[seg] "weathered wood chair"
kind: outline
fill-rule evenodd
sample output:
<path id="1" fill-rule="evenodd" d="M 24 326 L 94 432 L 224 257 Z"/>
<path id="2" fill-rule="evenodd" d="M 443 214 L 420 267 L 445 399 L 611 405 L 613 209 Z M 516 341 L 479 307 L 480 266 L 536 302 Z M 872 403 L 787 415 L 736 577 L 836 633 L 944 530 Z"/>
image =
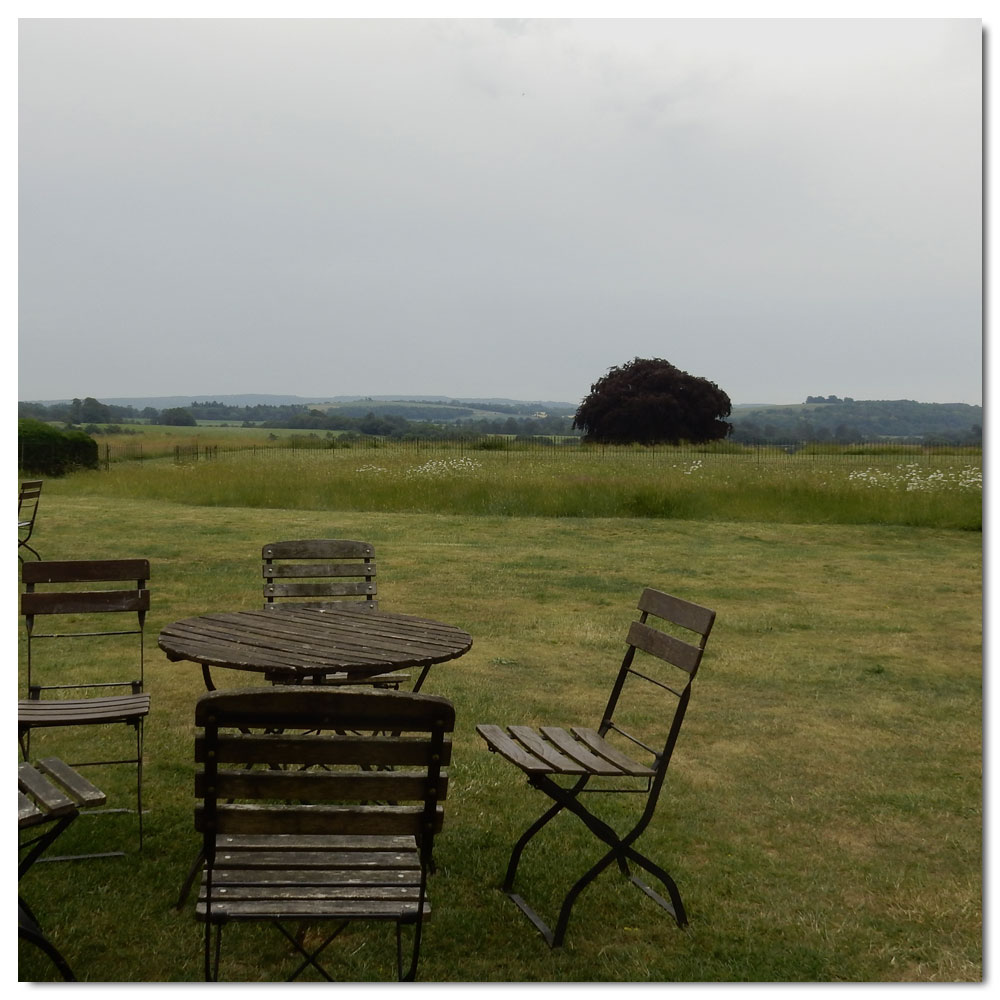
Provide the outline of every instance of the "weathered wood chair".
<path id="1" fill-rule="evenodd" d="M 334 539 L 308 539 L 268 543 L 262 550 L 265 609 L 294 606 L 336 607 L 346 602 L 361 604 L 371 610 L 377 610 L 376 568 L 374 547 L 368 542 Z"/>
<path id="2" fill-rule="evenodd" d="M 105 794 L 58 759 L 50 758 L 38 762 L 37 767 L 23 761 L 18 768 L 19 881 L 79 814 L 79 807 L 102 805 L 106 799 Z M 56 966 L 65 981 L 75 981 L 75 976 L 68 962 L 42 929 L 37 918 L 19 891 L 18 900 L 18 937 L 41 949 Z"/>
<path id="3" fill-rule="evenodd" d="M 26 481 L 21 484 L 18 503 L 18 549 L 25 548 L 33 554 L 37 559 L 41 559 L 40 554 L 28 543 L 33 531 L 42 489 L 43 481 Z M 19 550 L 19 558 L 23 563 L 23 558 Z"/>
<path id="4" fill-rule="evenodd" d="M 124 724 L 135 731 L 135 756 L 122 759 L 71 761 L 71 767 L 130 764 L 136 767 L 136 802 L 139 850 L 143 842 L 142 785 L 143 723 L 150 710 L 150 696 L 144 692 L 144 625 L 150 603 L 148 559 L 25 562 L 22 567 L 23 592 L 20 605 L 27 632 L 27 699 L 18 701 L 18 738 L 25 761 L 29 758 L 32 730 L 43 729 Z M 44 672 L 49 683 L 40 682 L 35 646 L 42 641 L 110 637 L 135 636 L 137 656 L 128 652 L 124 661 L 104 654 L 82 664 L 53 656 Z M 67 631 L 40 632 L 36 620 L 42 616 L 61 616 Z M 128 677 L 110 676 L 95 665 L 109 660 L 129 670 Z M 112 626 L 107 615 L 135 614 L 135 625 Z M 95 589 L 95 584 L 117 584 L 116 589 Z M 109 693 L 126 688 L 127 693 Z M 82 696 L 67 697 L 70 691 Z M 102 646 L 101 654 L 110 652 Z"/>
<path id="5" fill-rule="evenodd" d="M 269 543 L 262 548 L 262 571 L 264 579 L 265 610 L 295 607 L 329 609 L 346 605 L 374 611 L 378 610 L 375 552 L 370 542 L 336 539 L 304 539 Z M 364 682 L 380 687 L 397 688 L 410 679 L 407 672 L 390 672 L 370 679 Z M 327 675 L 323 684 L 357 684 L 359 680 L 340 675 Z"/>
<path id="6" fill-rule="evenodd" d="M 480 725 L 476 728 L 488 746 L 524 772 L 530 785 L 547 795 L 553 803 L 522 835 L 513 848 L 502 889 L 529 919 L 552 948 L 562 944 L 573 905 L 582 891 L 614 861 L 622 873 L 683 925 L 688 921 L 676 884 L 667 872 L 637 850 L 635 843 L 652 819 L 691 694 L 691 687 L 715 618 L 715 612 L 655 590 L 645 589 L 638 600 L 639 618 L 629 627 L 626 650 L 599 727 L 543 727 Z M 522 852 L 531 839 L 564 809 L 572 813 L 609 849 L 573 883 L 562 902 L 554 932 L 513 887 Z M 580 799 L 584 792 L 640 792 L 643 806 L 628 831 L 621 834 Z M 643 870 L 664 885 L 669 901 L 631 871 L 630 865 Z"/>
<path id="7" fill-rule="evenodd" d="M 350 921 L 390 921 L 396 924 L 398 978 L 415 978 L 423 923 L 431 911 L 426 890 L 435 834 L 441 829 L 455 713 L 451 703 L 440 697 L 390 691 L 289 687 L 213 692 L 201 697 L 196 705 L 197 759 L 195 828 L 202 834 L 205 863 L 195 915 L 205 923 L 205 980 L 217 979 L 223 926 L 230 921 L 271 921 L 304 957 L 291 979 L 310 966 L 331 980 L 316 958 Z M 310 951 L 284 921 L 335 922 L 321 944 Z M 412 927 L 411 957 L 404 971 L 403 926 Z"/>

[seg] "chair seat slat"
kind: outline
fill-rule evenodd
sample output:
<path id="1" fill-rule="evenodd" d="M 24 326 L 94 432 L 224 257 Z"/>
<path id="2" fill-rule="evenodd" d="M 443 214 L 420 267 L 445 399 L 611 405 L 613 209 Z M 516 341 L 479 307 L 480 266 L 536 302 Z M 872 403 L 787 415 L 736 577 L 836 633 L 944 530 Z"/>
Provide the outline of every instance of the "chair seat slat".
<path id="1" fill-rule="evenodd" d="M 528 773 L 548 773 L 552 770 L 544 760 L 527 751 L 522 745 L 514 741 L 503 729 L 495 725 L 481 724 L 476 727 L 479 733 L 487 743 L 490 749 L 498 753 L 516 766 Z"/>
<path id="2" fill-rule="evenodd" d="M 419 874 L 419 859 L 416 848 L 406 851 L 363 851 L 334 853 L 272 852 L 265 851 L 247 852 L 218 850 L 215 862 L 216 876 L 227 881 L 273 881 L 283 877 L 298 882 L 315 881 L 334 883 L 368 881 L 381 877 L 382 881 L 398 882 L 406 872 Z"/>
<path id="3" fill-rule="evenodd" d="M 96 724 L 131 721 L 149 715 L 151 698 L 147 695 L 83 699 L 36 699 L 18 700 L 19 723 L 29 724 L 33 728 Z"/>
<path id="4" fill-rule="evenodd" d="M 572 732 L 598 754 L 614 764 L 621 772 L 634 777 L 652 777 L 656 771 L 646 765 L 636 762 L 607 741 L 594 729 L 583 727 L 572 727 Z"/>
<path id="5" fill-rule="evenodd" d="M 106 794 L 62 761 L 56 758 L 43 758 L 38 763 L 38 768 L 54 780 L 67 791 L 74 800 L 82 806 L 91 807 L 103 805 L 106 801 Z"/>
<path id="6" fill-rule="evenodd" d="M 523 745 L 547 764 L 550 772 L 570 774 L 583 774 L 588 773 L 589 769 L 571 758 L 560 752 L 542 738 L 536 730 L 527 726 L 516 725 L 507 727 L 510 734 Z"/>
<path id="7" fill-rule="evenodd" d="M 31 799 L 19 790 L 18 793 L 18 819 L 19 827 L 27 825 L 35 825 L 42 820 L 44 814 Z"/>
<path id="8" fill-rule="evenodd" d="M 212 920 L 256 920 L 379 919 L 396 921 L 406 917 L 416 919 L 417 903 L 407 901 L 383 901 L 377 900 L 357 901 L 322 898 L 317 900 L 296 900 L 236 901 L 214 900 L 212 904 Z M 204 904 L 199 903 L 195 911 L 198 918 L 205 920 L 206 908 Z M 428 920 L 431 912 L 430 904 L 425 902 L 423 909 L 423 919 Z"/>
<path id="9" fill-rule="evenodd" d="M 77 805 L 66 793 L 51 782 L 42 774 L 26 762 L 22 762 L 18 768 L 18 785 L 35 800 L 40 810 L 50 817 L 56 817 L 76 811 Z"/>
<path id="10" fill-rule="evenodd" d="M 588 771 L 594 774 L 610 776 L 619 776 L 623 773 L 620 768 L 610 761 L 590 751 L 588 747 L 580 743 L 571 733 L 562 728 L 545 726 L 540 728 L 541 734 L 561 751 L 576 761 Z"/>
<path id="11" fill-rule="evenodd" d="M 318 900 L 358 900 L 413 901 L 419 898 L 419 879 L 405 884 L 369 885 L 293 885 L 280 885 L 280 895 L 281 899 Z M 216 898 L 223 896 L 226 902 L 237 900 L 260 900 L 275 895 L 279 887 L 274 886 L 218 884 L 218 879 L 213 879 L 213 889 L 223 890 Z M 203 886 L 198 897 L 203 901 L 207 895 L 207 889 Z"/>
<path id="12" fill-rule="evenodd" d="M 216 841 L 217 849 L 222 850 L 310 851 L 319 849 L 332 852 L 355 852 L 388 851 L 401 852 L 417 849 L 413 836 L 382 836 L 370 835 L 361 837 L 339 834 L 299 835 L 273 833 L 263 835 L 255 834 L 219 836 Z"/>

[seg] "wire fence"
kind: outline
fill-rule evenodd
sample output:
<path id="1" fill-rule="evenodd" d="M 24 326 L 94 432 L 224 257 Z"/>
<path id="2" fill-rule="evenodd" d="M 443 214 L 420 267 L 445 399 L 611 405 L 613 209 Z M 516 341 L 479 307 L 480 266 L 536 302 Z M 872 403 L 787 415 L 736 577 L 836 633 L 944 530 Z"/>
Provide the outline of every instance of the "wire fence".
<path id="1" fill-rule="evenodd" d="M 171 459 L 178 464 L 193 463 L 239 457 L 266 461 L 292 452 L 305 451 L 334 456 L 348 450 L 358 453 L 378 452 L 401 455 L 411 454 L 415 457 L 446 452 L 459 455 L 487 452 L 503 453 L 512 459 L 519 454 L 550 457 L 554 460 L 570 456 L 633 458 L 638 461 L 665 457 L 711 457 L 722 460 L 768 462 L 790 459 L 870 463 L 882 461 L 936 462 L 944 456 L 973 464 L 982 463 L 982 448 L 978 445 L 943 445 L 872 442 L 849 445 L 799 441 L 759 444 L 716 443 L 705 445 L 651 446 L 584 444 L 577 438 L 506 438 L 495 436 L 471 436 L 443 440 L 431 439 L 364 438 L 345 441 L 338 438 L 286 438 L 270 442 L 218 444 L 195 440 L 170 446 L 146 447 L 140 442 L 105 443 L 101 449 L 100 464 L 106 470 L 116 463 Z"/>

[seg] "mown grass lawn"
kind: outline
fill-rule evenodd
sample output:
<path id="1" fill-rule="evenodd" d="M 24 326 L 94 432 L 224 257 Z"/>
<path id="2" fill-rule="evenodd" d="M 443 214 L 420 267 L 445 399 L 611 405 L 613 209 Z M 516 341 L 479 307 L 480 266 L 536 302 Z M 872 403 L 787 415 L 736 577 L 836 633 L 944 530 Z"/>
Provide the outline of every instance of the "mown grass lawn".
<path id="1" fill-rule="evenodd" d="M 571 517 L 296 508 L 294 479 L 283 482 L 284 502 L 267 507 L 133 495 L 140 488 L 89 475 L 47 483 L 34 539 L 45 558 L 148 556 L 152 563 L 147 679 L 153 702 L 146 742 L 147 849 L 116 860 L 35 866 L 20 888 L 81 979 L 114 982 L 199 980 L 201 933 L 190 910 L 171 906 L 199 843 L 193 831 L 193 705 L 204 686 L 196 665 L 168 662 L 154 642 L 162 624 L 203 611 L 255 607 L 260 601 L 259 549 L 265 541 L 297 537 L 355 537 L 376 543 L 382 607 L 450 621 L 472 632 L 475 645 L 465 658 L 433 669 L 425 690 L 450 697 L 459 713 L 453 774 L 420 969 L 422 981 L 845 982 L 977 981 L 982 977 L 982 808 L 981 537 L 977 532 L 885 524 L 791 523 L 731 518 Z M 477 722 L 597 722 L 639 590 L 649 584 L 716 608 L 718 617 L 656 820 L 642 843 L 676 878 L 692 923 L 683 931 L 636 890 L 609 872 L 588 888 L 574 912 L 564 949 L 552 952 L 498 889 L 512 842 L 541 806 L 516 771 L 486 752 L 473 731 Z M 544 914 L 598 849 L 580 825 L 567 818 L 524 858 L 522 878 Z M 266 927 L 229 930 L 222 974 L 247 981 L 280 979 L 292 962 L 281 936 Z M 358 927 L 330 947 L 330 968 L 348 982 L 393 977 L 390 934 Z M 133 818 L 81 818 L 63 847 L 133 842 Z M 54 972 L 38 952 L 21 945 L 19 979 L 51 979 Z M 92 775 L 117 801 L 129 798 L 128 769 Z M 64 736 L 44 735 L 32 750 L 59 753 Z"/>

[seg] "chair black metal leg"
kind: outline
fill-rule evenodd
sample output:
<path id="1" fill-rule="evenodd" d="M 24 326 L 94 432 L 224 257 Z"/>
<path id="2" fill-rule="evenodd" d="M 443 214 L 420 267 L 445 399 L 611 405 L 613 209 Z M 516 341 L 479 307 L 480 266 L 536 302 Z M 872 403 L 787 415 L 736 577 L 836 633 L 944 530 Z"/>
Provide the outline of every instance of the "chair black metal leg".
<path id="1" fill-rule="evenodd" d="M 218 974 L 221 952 L 221 941 L 223 926 L 223 920 L 215 923 L 214 942 L 214 956 L 212 947 L 213 933 L 213 921 L 206 918 L 205 925 L 204 956 L 204 974 L 206 982 L 218 981 Z"/>
<path id="2" fill-rule="evenodd" d="M 182 909 L 184 904 L 199 873 L 205 860 L 204 850 L 199 852 L 186 877 L 177 901 L 174 907 L 178 910 Z"/>
<path id="3" fill-rule="evenodd" d="M 501 889 L 508 894 L 512 891 L 516 873 L 522 853 L 529 842 L 536 834 L 565 807 L 558 802 L 553 805 L 525 830 L 512 849 L 505 878 Z"/>
<path id="4" fill-rule="evenodd" d="M 556 786 L 552 786 L 561 800 L 554 803 L 520 838 L 513 851 L 503 889 L 508 896 L 529 920 L 552 948 L 560 947 L 564 937 L 571 909 L 578 895 L 618 855 L 615 850 L 610 851 L 572 886 L 561 907 L 555 930 L 551 929 L 523 897 L 513 892 L 513 881 L 522 851 L 528 842 L 547 823 L 566 807 L 576 813 L 601 840 L 613 843 L 617 838 L 613 830 L 577 804 L 572 794 Z"/>
<path id="5" fill-rule="evenodd" d="M 46 831 L 33 839 L 26 841 L 20 845 L 21 849 L 30 847 L 31 849 L 19 863 L 18 878 L 20 879 L 41 856 L 44 852 L 70 824 L 75 818 L 77 814 L 63 817 L 54 822 Z"/>
<path id="6" fill-rule="evenodd" d="M 685 910 L 676 883 L 666 871 L 654 864 L 647 858 L 630 852 L 629 856 L 635 863 L 646 870 L 661 882 L 666 889 L 669 897 L 669 902 L 645 882 L 634 875 L 629 874 L 629 880 L 661 907 L 673 915 L 679 927 L 685 927 L 688 922 Z"/>
<path id="7" fill-rule="evenodd" d="M 144 832 L 143 823 L 142 792 L 143 766 L 144 724 L 140 719 L 137 729 L 137 807 L 138 819 L 139 851 L 143 851 L 143 836 Z"/>
<path id="8" fill-rule="evenodd" d="M 77 981 L 71 968 L 66 960 L 59 951 L 44 934 L 29 908 L 18 898 L 18 937 L 36 946 L 46 954 L 57 968 L 65 981 Z"/>
<path id="9" fill-rule="evenodd" d="M 414 926 L 410 965 L 404 974 L 402 966 L 402 920 L 397 920 L 396 925 L 397 955 L 397 973 L 399 982 L 415 981 L 421 943 L 423 919 L 423 913 L 426 900 L 426 882 L 428 873 L 433 871 L 433 861 L 428 857 L 423 860 L 424 867 L 422 874 L 416 909 L 416 916 L 413 922 Z"/>
<path id="10" fill-rule="evenodd" d="M 414 926 L 410 960 L 409 966 L 404 973 L 403 962 L 402 921 L 397 921 L 396 926 L 397 961 L 397 976 L 399 982 L 411 982 L 415 980 L 419 956 L 420 942 L 422 926 L 422 920 L 418 918 Z"/>
<path id="11" fill-rule="evenodd" d="M 523 897 L 514 891 L 514 882 L 521 857 L 525 848 L 534 836 L 565 808 L 564 803 L 556 802 L 524 831 L 513 847 L 504 881 L 501 888 L 511 901 L 516 905 L 535 927 L 550 946 L 554 947 L 554 934 L 544 921 Z"/>
<path id="12" fill-rule="evenodd" d="M 572 908 L 578 896 L 616 857 L 616 851 L 609 852 L 577 880 L 566 895 L 562 904 L 550 945 L 554 948 L 561 946 L 566 932 Z"/>

